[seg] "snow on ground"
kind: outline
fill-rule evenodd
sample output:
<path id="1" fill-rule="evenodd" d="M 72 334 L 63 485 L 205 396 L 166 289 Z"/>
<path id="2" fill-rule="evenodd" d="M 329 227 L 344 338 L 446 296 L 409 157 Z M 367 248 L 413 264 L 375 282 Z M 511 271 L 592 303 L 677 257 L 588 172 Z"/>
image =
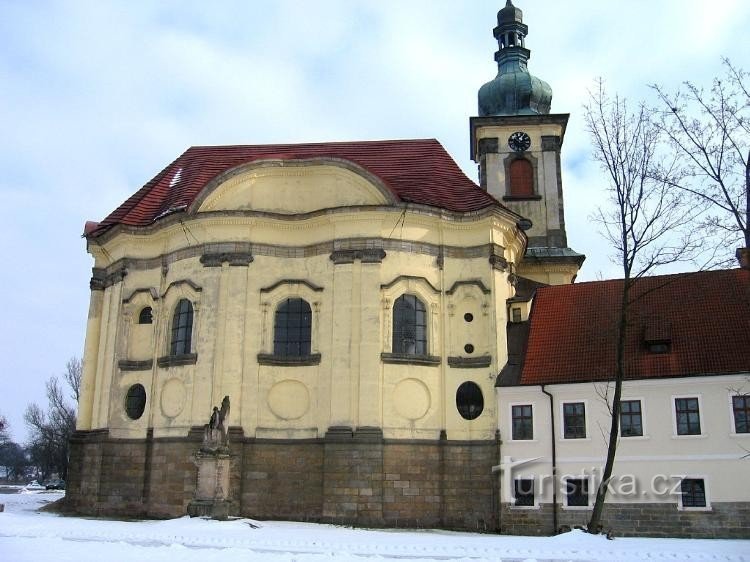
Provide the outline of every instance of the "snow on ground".
<path id="1" fill-rule="evenodd" d="M 164 521 L 121 521 L 67 517 L 35 511 L 41 506 L 62 497 L 63 492 L 0 493 L 0 503 L 5 504 L 5 512 L 0 514 L 0 560 L 10 562 L 131 562 L 136 559 L 154 562 L 224 562 L 231 559 L 252 562 L 293 562 L 351 561 L 374 562 L 390 560 L 423 562 L 453 560 L 478 562 L 607 561 L 750 561 L 750 541 L 618 538 L 613 541 L 576 531 L 553 537 L 517 537 L 438 531 L 366 530 L 315 524 L 286 522 L 262 522 L 243 519 L 221 522 L 187 517 Z"/>

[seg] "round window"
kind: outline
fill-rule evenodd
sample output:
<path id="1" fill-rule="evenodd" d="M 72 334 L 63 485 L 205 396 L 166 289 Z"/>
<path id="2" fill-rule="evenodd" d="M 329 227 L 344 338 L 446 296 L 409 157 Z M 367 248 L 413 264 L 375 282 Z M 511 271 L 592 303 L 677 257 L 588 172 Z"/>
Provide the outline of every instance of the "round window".
<path id="1" fill-rule="evenodd" d="M 474 346 L 471 344 L 466 344 L 464 347 L 465 352 L 468 354 L 472 354 L 474 351 Z"/>
<path id="2" fill-rule="evenodd" d="M 464 320 L 467 322 L 472 322 L 474 317 L 473 318 L 473 314 L 469 313 L 465 313 L 464 316 Z"/>
<path id="3" fill-rule="evenodd" d="M 467 420 L 473 420 L 480 416 L 484 406 L 484 402 L 482 392 L 479 386 L 475 382 L 468 381 L 461 384 L 458 388 L 456 394 L 456 405 L 460 415 Z"/>
<path id="4" fill-rule="evenodd" d="M 146 392 L 144 387 L 140 384 L 135 384 L 129 388 L 126 397 L 126 402 L 125 407 L 127 415 L 132 419 L 135 420 L 139 419 L 143 414 L 145 408 L 146 398 Z"/>

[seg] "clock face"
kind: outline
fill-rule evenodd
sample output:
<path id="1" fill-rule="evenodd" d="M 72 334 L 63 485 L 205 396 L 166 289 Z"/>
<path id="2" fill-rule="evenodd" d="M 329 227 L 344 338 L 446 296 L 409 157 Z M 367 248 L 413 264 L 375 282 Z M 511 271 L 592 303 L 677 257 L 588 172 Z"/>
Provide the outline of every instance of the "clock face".
<path id="1" fill-rule="evenodd" d="M 508 144 L 511 149 L 517 152 L 521 152 L 526 151 L 530 147 L 531 141 L 529 135 L 524 132 L 518 131 L 511 134 L 508 140 Z"/>

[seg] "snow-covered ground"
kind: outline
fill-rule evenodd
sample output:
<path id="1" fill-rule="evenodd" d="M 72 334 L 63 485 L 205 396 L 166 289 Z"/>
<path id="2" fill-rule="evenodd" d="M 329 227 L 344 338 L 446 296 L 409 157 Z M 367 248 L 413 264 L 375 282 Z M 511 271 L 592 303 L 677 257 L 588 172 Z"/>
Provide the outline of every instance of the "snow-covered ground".
<path id="1" fill-rule="evenodd" d="M 386 560 L 411 561 L 442 561 L 446 560 L 522 562 L 545 561 L 750 561 L 750 541 L 617 538 L 613 540 L 576 531 L 551 538 L 517 537 L 434 531 L 363 530 L 324 525 L 283 522 L 261 522 L 244 519 L 223 522 L 185 518 L 163 521 L 119 521 L 66 517 L 35 511 L 41 506 L 62 497 L 62 492 L 0 494 L 0 503 L 5 504 L 5 512 L 0 514 L 0 560 L 10 562 L 86 562 L 132 562 L 137 559 L 152 562 L 225 562 L 229 560 L 276 562 L 362 561 L 371 562 Z"/>

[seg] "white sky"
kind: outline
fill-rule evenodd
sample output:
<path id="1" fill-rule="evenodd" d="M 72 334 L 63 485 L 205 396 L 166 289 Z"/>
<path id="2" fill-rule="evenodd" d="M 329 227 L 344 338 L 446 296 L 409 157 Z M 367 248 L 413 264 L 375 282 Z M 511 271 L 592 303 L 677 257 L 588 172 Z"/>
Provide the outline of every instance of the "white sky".
<path id="1" fill-rule="evenodd" d="M 100 220 L 190 145 L 411 138 L 437 138 L 474 181 L 477 167 L 469 160 L 468 118 L 476 113 L 476 90 L 495 75 L 493 26 L 504 0 L 242 1 L 171 1 L 147 2 L 88 0 L 18 2 L 0 0 L 0 241 L 5 268 L 0 279 L 6 301 L 0 332 L 0 412 L 7 416 L 17 439 L 25 439 L 22 415 L 28 401 L 44 402 L 44 380 L 62 372 L 67 358 L 82 354 L 92 261 L 80 236 L 85 220 Z M 604 77 L 610 89 L 635 100 L 650 96 L 647 84 L 656 82 L 675 89 L 685 78 L 706 85 L 720 70 L 720 57 L 727 56 L 738 66 L 750 71 L 750 2 L 739 0 L 692 1 L 688 0 L 517 0 L 529 29 L 530 71 L 553 86 L 552 112 L 572 114 L 563 149 L 563 180 L 570 247 L 589 256 L 579 279 L 617 277 L 604 244 L 587 218 L 601 199 L 601 174 L 591 162 L 580 107 L 596 77 Z"/>

